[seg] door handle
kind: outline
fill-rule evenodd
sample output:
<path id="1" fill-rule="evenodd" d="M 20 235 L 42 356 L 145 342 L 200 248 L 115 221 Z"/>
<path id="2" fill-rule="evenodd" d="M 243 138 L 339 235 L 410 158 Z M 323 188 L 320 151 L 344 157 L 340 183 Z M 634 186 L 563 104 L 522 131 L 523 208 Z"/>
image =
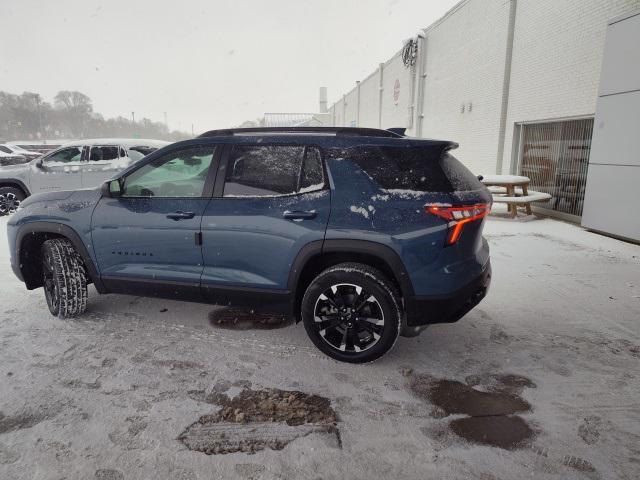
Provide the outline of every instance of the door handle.
<path id="1" fill-rule="evenodd" d="M 299 219 L 312 219 L 316 217 L 318 213 L 314 210 L 309 211 L 286 211 L 282 214 L 285 219 L 290 219 L 294 220 Z"/>
<path id="2" fill-rule="evenodd" d="M 167 218 L 172 219 L 176 221 L 184 219 L 190 219 L 194 218 L 195 214 L 194 212 L 188 212 L 179 211 L 171 213 L 170 213 L 166 215 Z"/>

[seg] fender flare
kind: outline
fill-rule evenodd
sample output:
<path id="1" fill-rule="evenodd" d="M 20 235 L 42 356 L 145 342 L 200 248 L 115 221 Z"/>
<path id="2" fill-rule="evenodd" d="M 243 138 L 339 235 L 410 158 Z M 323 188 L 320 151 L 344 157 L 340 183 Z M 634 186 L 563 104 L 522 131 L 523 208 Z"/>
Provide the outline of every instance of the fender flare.
<path id="1" fill-rule="evenodd" d="M 330 253 L 345 253 L 364 254 L 376 257 L 386 263 L 394 273 L 400 285 L 402 295 L 406 298 L 414 295 L 413 287 L 408 273 L 398 254 L 390 247 L 384 244 L 372 241 L 348 239 L 331 239 L 323 241 L 319 240 L 310 242 L 302 248 L 296 257 L 291 267 L 288 279 L 288 288 L 291 292 L 295 292 L 301 274 L 309 260 L 313 257 Z"/>
<path id="2" fill-rule="evenodd" d="M 24 182 L 18 179 L 14 178 L 0 178 L 0 184 L 4 183 L 8 183 L 15 184 L 19 187 L 25 192 L 27 198 L 31 195 L 31 194 L 29 190 L 24 183 Z"/>
<path id="3" fill-rule="evenodd" d="M 38 221 L 25 224 L 19 227 L 16 237 L 15 247 L 16 249 L 16 257 L 18 261 L 21 257 L 21 247 L 25 236 L 35 233 L 48 233 L 65 236 L 70 241 L 83 259 L 90 278 L 96 289 L 100 293 L 105 293 L 106 290 L 102 282 L 98 271 L 85 245 L 76 231 L 68 225 L 55 222 Z"/>
<path id="4" fill-rule="evenodd" d="M 389 246 L 378 242 L 363 240 L 341 239 L 331 239 L 324 242 L 322 253 L 355 253 L 366 254 L 377 257 L 387 264 L 395 275 L 400 285 L 402 297 L 414 296 L 414 292 L 412 283 L 404 264 L 397 253 Z"/>
<path id="5" fill-rule="evenodd" d="M 301 248 L 293 262 L 290 269 L 287 283 L 287 287 L 290 292 L 296 292 L 300 277 L 306 265 L 311 258 L 322 254 L 323 240 L 316 240 L 308 243 Z"/>

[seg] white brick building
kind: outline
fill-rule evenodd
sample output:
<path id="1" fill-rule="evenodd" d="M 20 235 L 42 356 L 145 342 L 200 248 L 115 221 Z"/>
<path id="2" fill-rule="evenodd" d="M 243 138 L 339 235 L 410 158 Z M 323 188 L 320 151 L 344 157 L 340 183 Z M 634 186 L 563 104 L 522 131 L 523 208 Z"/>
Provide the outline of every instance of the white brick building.
<path id="1" fill-rule="evenodd" d="M 478 174 L 503 173 L 522 173 L 531 177 L 533 188 L 551 193 L 554 197 L 547 207 L 571 219 L 578 219 L 581 214 L 593 119 L 595 112 L 607 23 L 611 18 L 640 9 L 640 0 L 463 0 L 439 20 L 424 30 L 422 38 L 418 38 L 418 52 L 415 68 L 405 68 L 400 51 L 329 108 L 335 126 L 382 127 L 407 127 L 407 134 L 422 137 L 451 139 L 461 144 L 455 155 Z"/>

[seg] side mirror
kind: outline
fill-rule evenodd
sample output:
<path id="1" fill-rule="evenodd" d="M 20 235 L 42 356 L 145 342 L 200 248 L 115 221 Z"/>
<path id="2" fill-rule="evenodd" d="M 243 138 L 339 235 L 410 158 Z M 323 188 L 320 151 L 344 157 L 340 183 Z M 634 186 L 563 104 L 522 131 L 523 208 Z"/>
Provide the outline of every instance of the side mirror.
<path id="1" fill-rule="evenodd" d="M 41 157 L 36 160 L 34 164 L 36 168 L 43 169 L 44 169 L 43 162 L 43 158 Z"/>
<path id="2" fill-rule="evenodd" d="M 121 184 L 119 179 L 114 179 L 116 180 L 111 180 L 104 183 L 101 188 L 101 192 L 103 196 L 108 197 L 114 198 L 116 197 L 120 197 L 122 194 Z"/>

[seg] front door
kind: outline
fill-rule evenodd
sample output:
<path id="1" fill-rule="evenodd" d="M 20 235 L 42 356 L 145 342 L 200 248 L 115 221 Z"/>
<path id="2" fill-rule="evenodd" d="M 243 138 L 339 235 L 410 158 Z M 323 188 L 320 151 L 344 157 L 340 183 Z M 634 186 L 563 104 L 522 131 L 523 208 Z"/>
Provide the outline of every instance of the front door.
<path id="1" fill-rule="evenodd" d="M 234 296 L 242 292 L 246 294 L 239 302 L 244 303 L 251 299 L 263 306 L 262 299 L 274 298 L 279 293 L 286 299 L 289 274 L 295 258 L 304 246 L 313 242 L 320 247 L 324 238 L 330 210 L 330 193 L 326 186 L 320 151 L 313 146 L 233 146 L 219 169 L 214 197 L 205 210 L 202 224 L 204 269 L 202 277 L 203 292 L 209 301 L 227 304 L 234 301 Z"/>
<path id="2" fill-rule="evenodd" d="M 92 223 L 93 243 L 101 276 L 107 289 L 112 292 L 150 294 L 167 297 L 183 298 L 187 296 L 200 297 L 200 279 L 203 269 L 200 235 L 200 223 L 206 206 L 210 200 L 212 188 L 210 175 L 215 173 L 216 146 L 184 148 L 166 153 L 128 174 L 122 181 L 122 196 L 114 198 L 105 197 L 100 200 L 93 214 Z"/>
<path id="3" fill-rule="evenodd" d="M 58 190 L 74 190 L 82 188 L 82 147 L 76 146 L 59 149 L 43 157 L 38 167 L 30 169 L 30 189 L 32 194 Z"/>

